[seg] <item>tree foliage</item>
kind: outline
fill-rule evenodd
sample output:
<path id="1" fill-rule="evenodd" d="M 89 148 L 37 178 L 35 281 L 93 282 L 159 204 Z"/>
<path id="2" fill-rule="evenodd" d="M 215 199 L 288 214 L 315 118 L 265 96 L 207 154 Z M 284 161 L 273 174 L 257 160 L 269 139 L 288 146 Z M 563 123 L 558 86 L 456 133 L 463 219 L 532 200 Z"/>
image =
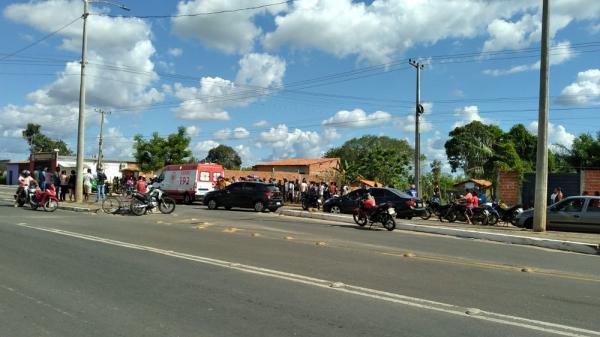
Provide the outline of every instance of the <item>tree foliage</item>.
<path id="1" fill-rule="evenodd" d="M 595 139 L 591 134 L 587 133 L 582 134 L 575 139 L 570 149 L 563 146 L 560 147 L 562 151 L 558 156 L 560 161 L 571 167 L 576 169 L 596 167 L 600 167 L 600 131 L 598 131 Z"/>
<path id="2" fill-rule="evenodd" d="M 41 126 L 37 124 L 32 123 L 28 123 L 26 129 L 22 131 L 22 136 L 27 142 L 31 149 L 32 153 L 43 152 L 51 152 L 57 149 L 61 155 L 73 156 L 73 152 L 64 141 L 60 140 L 54 140 L 41 133 Z"/>
<path id="3" fill-rule="evenodd" d="M 184 127 L 179 127 L 177 133 L 171 134 L 166 137 L 161 137 L 157 132 L 153 133 L 151 138 L 147 140 L 141 135 L 134 135 L 134 156 L 140 165 L 141 171 L 155 171 L 167 165 L 184 163 L 193 155 L 188 149 L 191 141 L 190 137 L 186 135 Z M 149 161 L 144 158 L 144 152 L 150 153 L 152 157 Z"/>
<path id="4" fill-rule="evenodd" d="M 226 169 L 238 170 L 241 167 L 242 161 L 238 153 L 232 147 L 225 145 L 219 145 L 209 151 L 205 161 L 220 164 Z"/>
<path id="5" fill-rule="evenodd" d="M 392 138 L 385 136 L 380 137 L 371 135 L 367 135 L 359 138 L 354 138 L 345 142 L 342 146 L 330 149 L 325 155 L 326 158 L 340 158 L 345 177 L 349 181 L 354 180 L 360 176 L 370 180 L 375 180 L 387 185 L 392 185 L 397 186 L 404 182 L 407 178 L 414 151 L 406 141 Z"/>

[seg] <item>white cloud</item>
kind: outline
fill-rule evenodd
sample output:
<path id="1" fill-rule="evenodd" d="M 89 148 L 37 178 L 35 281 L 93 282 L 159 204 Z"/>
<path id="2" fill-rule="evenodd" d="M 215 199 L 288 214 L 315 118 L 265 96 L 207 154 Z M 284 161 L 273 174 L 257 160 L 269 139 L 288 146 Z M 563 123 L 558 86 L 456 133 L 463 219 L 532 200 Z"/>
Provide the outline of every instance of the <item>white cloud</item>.
<path id="1" fill-rule="evenodd" d="M 461 118 L 461 120 L 456 122 L 453 127 L 454 128 L 468 124 L 474 121 L 479 121 L 483 123 L 488 123 L 490 122 L 481 117 L 478 107 L 473 105 L 474 106 L 466 106 L 462 108 L 456 109 L 454 115 Z"/>
<path id="2" fill-rule="evenodd" d="M 198 136 L 201 130 L 199 127 L 193 125 L 185 128 L 185 132 L 187 136 L 193 137 Z"/>
<path id="3" fill-rule="evenodd" d="M 265 120 L 261 120 L 256 122 L 253 124 L 253 126 L 258 128 L 263 127 L 267 127 L 269 124 L 269 122 Z"/>
<path id="4" fill-rule="evenodd" d="M 573 143 L 574 139 L 576 138 L 574 134 L 569 133 L 563 125 L 556 125 L 552 123 L 548 123 L 548 145 L 551 149 L 556 150 L 556 144 L 562 145 L 568 148 L 570 148 Z M 528 126 L 528 130 L 533 134 L 537 135 L 538 129 L 538 121 L 533 121 Z"/>
<path id="5" fill-rule="evenodd" d="M 321 125 L 327 126 L 350 127 L 370 127 L 387 123 L 391 121 L 392 117 L 390 113 L 382 111 L 377 111 L 371 114 L 367 114 L 363 109 L 355 109 L 351 111 L 343 110 L 339 111 L 331 117 L 323 121 Z"/>
<path id="6" fill-rule="evenodd" d="M 109 127 L 107 132 L 104 136 L 103 145 L 103 154 L 105 159 L 129 159 L 133 158 L 133 153 L 132 155 L 134 141 L 133 138 L 125 137 L 119 129 L 114 127 Z"/>
<path id="7" fill-rule="evenodd" d="M 173 90 L 175 96 L 183 101 L 174 111 L 178 118 L 196 120 L 230 120 L 227 108 L 245 106 L 257 100 L 260 96 L 270 94 L 269 88 L 277 88 L 281 86 L 286 67 L 285 61 L 280 58 L 266 54 L 250 54 L 244 56 L 239 62 L 240 68 L 236 77 L 237 83 L 218 77 L 201 77 L 198 87 L 186 87 L 179 83 L 175 84 Z"/>
<path id="8" fill-rule="evenodd" d="M 561 92 L 560 96 L 556 99 L 556 103 L 562 105 L 575 105 L 598 104 L 600 103 L 600 69 L 590 69 L 578 73 L 576 81 L 564 88 Z"/>
<path id="9" fill-rule="evenodd" d="M 564 41 L 556 44 L 550 52 L 550 65 L 558 65 L 563 63 L 571 59 L 575 56 L 569 41 Z M 487 69 L 483 71 L 484 74 L 494 76 L 500 76 L 523 72 L 533 70 L 540 70 L 540 61 L 534 62 L 536 63 L 525 65 L 520 65 L 514 66 L 508 69 Z"/>
<path id="10" fill-rule="evenodd" d="M 208 141 L 203 141 L 196 143 L 192 150 L 194 156 L 199 159 L 201 160 L 205 158 L 210 150 L 220 145 L 219 143 L 212 140 L 206 140 Z"/>
<path id="11" fill-rule="evenodd" d="M 323 132 L 323 139 L 326 141 L 331 142 L 340 138 L 341 138 L 341 135 L 337 132 L 336 128 L 325 128 Z"/>
<path id="12" fill-rule="evenodd" d="M 289 130 L 285 124 L 280 124 L 266 132 L 262 132 L 259 137 L 259 141 L 267 144 L 271 146 L 272 150 L 271 158 L 276 159 L 280 159 L 300 157 L 320 157 L 322 154 L 321 146 L 323 141 L 318 132 L 312 131 L 304 131 L 299 129 Z"/>
<path id="13" fill-rule="evenodd" d="M 168 51 L 169 55 L 173 56 L 174 57 L 178 57 L 182 55 L 183 54 L 183 50 L 180 48 L 169 48 Z"/>
<path id="14" fill-rule="evenodd" d="M 242 161 L 242 166 L 246 167 L 255 165 L 257 160 L 257 159 L 252 153 L 252 151 L 250 147 L 246 145 L 242 144 L 235 146 L 234 147 L 234 148 L 240 157 Z"/>
<path id="15" fill-rule="evenodd" d="M 286 7 L 286 5 L 228 13 L 220 15 L 212 15 L 188 17 L 179 17 L 171 19 L 174 32 L 182 36 L 197 38 L 208 47 L 217 49 L 227 53 L 247 53 L 253 49 L 254 41 L 263 31 L 254 24 L 254 16 L 267 12 L 274 13 Z M 179 1 L 176 15 L 184 15 L 255 6 L 257 5 L 256 0 L 193 0 L 189 1 Z"/>
<path id="16" fill-rule="evenodd" d="M 497 18 L 508 17 L 523 9 L 530 7 L 533 1 L 512 0 L 500 1 L 463 1 L 429 0 L 425 6 L 431 10 L 424 10 L 423 4 L 412 0 L 375 0 L 369 5 L 362 2 L 354 2 L 350 0 L 307 0 L 295 2 L 288 12 L 275 17 L 276 30 L 266 34 L 263 43 L 268 48 L 275 48 L 288 44 L 295 48 L 313 48 L 325 51 L 341 58 L 350 55 L 357 55 L 360 59 L 375 63 L 389 62 L 393 57 L 418 44 L 427 45 L 448 38 L 471 38 L 481 34 L 489 22 Z"/>
<path id="17" fill-rule="evenodd" d="M 440 132 L 436 131 L 433 135 L 425 139 L 425 147 L 423 153 L 427 157 L 425 170 L 430 170 L 430 165 L 434 160 L 438 160 L 442 162 L 442 170 L 445 172 L 450 172 L 451 168 L 448 162 L 445 149 L 445 142 L 447 141 L 447 137 L 442 137 Z"/>
<path id="18" fill-rule="evenodd" d="M 249 131 L 242 127 L 238 127 L 232 130 L 228 128 L 223 129 L 215 132 L 213 135 L 215 139 L 219 140 L 236 139 L 241 139 L 246 138 L 250 135 Z"/>
<path id="19" fill-rule="evenodd" d="M 101 16 L 89 16 L 88 21 L 88 65 L 86 72 L 86 81 L 88 116 L 92 113 L 94 105 L 107 109 L 150 104 L 164 100 L 163 94 L 152 86 L 157 79 L 152 58 L 156 52 L 151 40 L 152 34 L 150 26 L 142 20 L 133 18 L 113 18 Z M 79 87 L 79 76 L 71 76 L 80 72 L 80 65 L 78 59 L 66 63 L 64 69 L 57 73 L 56 80 L 28 94 L 27 99 L 30 103 L 21 106 L 9 105 L 0 108 L 0 120 L 7 121 L 0 124 L 0 132 L 6 128 L 23 128 L 28 121 L 35 121 L 53 136 L 66 138 L 75 134 L 77 127 L 76 120 L 78 113 Z M 32 2 L 12 4 L 6 7 L 3 13 L 5 17 L 16 22 L 26 24 L 43 33 L 47 33 L 81 15 L 83 10 L 81 1 L 71 0 L 51 0 L 42 2 Z M 62 39 L 59 49 L 79 54 L 81 49 L 81 24 L 74 24 L 56 34 Z M 112 65 L 132 67 L 143 74 L 111 70 Z M 97 118 L 87 118 L 88 123 L 97 124 Z M 103 12 L 98 8 L 92 8 L 96 12 Z M 49 49 L 56 48 L 50 44 Z"/>

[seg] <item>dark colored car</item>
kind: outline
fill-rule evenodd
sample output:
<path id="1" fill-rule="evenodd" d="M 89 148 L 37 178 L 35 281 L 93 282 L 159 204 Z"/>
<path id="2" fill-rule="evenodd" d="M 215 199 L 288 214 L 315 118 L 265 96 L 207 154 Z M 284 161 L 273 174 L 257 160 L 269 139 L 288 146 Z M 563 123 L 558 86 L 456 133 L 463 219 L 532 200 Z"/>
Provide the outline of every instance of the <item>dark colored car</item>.
<path id="1" fill-rule="evenodd" d="M 591 232 L 600 232 L 600 197 L 588 196 L 573 196 L 558 202 L 553 205 L 548 207 L 546 219 L 548 229 L 552 229 L 572 231 Z M 531 229 L 533 226 L 533 208 L 519 214 L 516 219 L 516 226 Z"/>
<path id="2" fill-rule="evenodd" d="M 273 212 L 283 206 L 283 200 L 280 192 L 277 186 L 260 182 L 237 182 L 228 186 L 222 190 L 217 190 L 209 192 L 204 196 L 203 204 L 208 206 L 209 209 L 215 209 L 222 207 L 229 210 L 234 207 L 239 208 L 252 208 L 258 212 L 269 210 Z"/>
<path id="3" fill-rule="evenodd" d="M 425 208 L 421 207 L 416 207 L 419 201 L 408 194 L 397 189 L 391 188 L 379 188 L 376 187 L 367 189 L 358 189 L 351 192 L 344 196 L 331 198 L 326 201 L 323 206 L 323 211 L 333 213 L 352 213 L 368 192 L 375 198 L 377 204 L 389 202 L 393 204 L 398 218 L 409 218 L 420 216 L 426 212 Z"/>

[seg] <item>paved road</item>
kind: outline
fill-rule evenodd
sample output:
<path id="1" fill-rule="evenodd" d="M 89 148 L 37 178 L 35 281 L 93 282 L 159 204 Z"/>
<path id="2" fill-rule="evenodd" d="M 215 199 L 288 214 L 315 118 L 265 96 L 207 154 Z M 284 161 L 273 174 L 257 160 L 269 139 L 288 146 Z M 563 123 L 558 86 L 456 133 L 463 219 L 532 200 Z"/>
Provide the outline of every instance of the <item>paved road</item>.
<path id="1" fill-rule="evenodd" d="M 0 336 L 315 336 L 497 336 L 600 335 L 600 323 L 596 317 L 600 307 L 600 257 L 478 241 L 397 231 L 359 230 L 351 226 L 242 211 L 208 211 L 199 206 L 179 206 L 174 215 L 120 216 L 79 214 L 59 211 L 52 214 L 0 206 Z"/>

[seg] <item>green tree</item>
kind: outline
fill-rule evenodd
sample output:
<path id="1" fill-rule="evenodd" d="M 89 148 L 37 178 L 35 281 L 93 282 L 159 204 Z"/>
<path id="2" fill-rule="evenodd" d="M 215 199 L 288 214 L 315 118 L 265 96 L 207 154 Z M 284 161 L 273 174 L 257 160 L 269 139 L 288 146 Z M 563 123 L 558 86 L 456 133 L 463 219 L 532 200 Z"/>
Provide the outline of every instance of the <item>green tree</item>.
<path id="1" fill-rule="evenodd" d="M 410 167 L 410 164 L 414 155 L 414 151 L 406 141 L 392 138 L 385 136 L 380 137 L 371 135 L 367 135 L 359 138 L 354 138 L 345 142 L 342 146 L 330 149 L 325 155 L 326 158 L 339 158 L 351 171 L 351 176 L 357 177 L 360 176 L 370 180 L 375 180 L 385 184 L 396 186 L 402 184 L 406 181 Z"/>
<path id="2" fill-rule="evenodd" d="M 167 165 L 185 163 L 192 157 L 192 153 L 188 150 L 191 140 L 190 136 L 186 136 L 185 127 L 179 127 L 177 133 L 171 134 L 165 138 L 160 136 L 157 132 L 153 133 L 151 138 L 147 140 L 140 134 L 134 136 L 134 156 L 140 165 L 141 171 L 155 171 Z M 151 153 L 152 158 L 148 162 L 144 155 L 145 152 Z"/>
<path id="3" fill-rule="evenodd" d="M 600 167 L 600 131 L 598 131 L 595 139 L 591 134 L 587 133 L 582 134 L 575 139 L 571 147 L 567 148 L 564 146 L 559 146 L 562 151 L 558 156 L 561 162 L 573 168 L 578 170 L 582 168 L 596 167 Z"/>
<path id="4" fill-rule="evenodd" d="M 51 152 L 57 149 L 61 155 L 73 156 L 73 152 L 64 141 L 60 140 L 54 140 L 41 133 L 41 126 L 37 124 L 32 123 L 28 123 L 26 129 L 22 131 L 22 136 L 27 142 L 31 149 L 32 153 L 43 152 Z"/>
<path id="5" fill-rule="evenodd" d="M 519 156 L 524 169 L 527 171 L 535 171 L 537 147 L 537 137 L 529 132 L 523 124 L 516 124 L 507 132 L 507 139 L 513 143 L 515 150 Z"/>
<path id="6" fill-rule="evenodd" d="M 238 153 L 232 147 L 225 145 L 219 145 L 209 151 L 205 161 L 210 162 L 217 163 L 221 165 L 226 169 L 238 170 L 241 167 L 242 161 Z"/>
<path id="7" fill-rule="evenodd" d="M 441 176 L 442 168 L 442 163 L 441 161 L 436 159 L 431 162 L 430 166 L 434 185 L 439 185 Z"/>

